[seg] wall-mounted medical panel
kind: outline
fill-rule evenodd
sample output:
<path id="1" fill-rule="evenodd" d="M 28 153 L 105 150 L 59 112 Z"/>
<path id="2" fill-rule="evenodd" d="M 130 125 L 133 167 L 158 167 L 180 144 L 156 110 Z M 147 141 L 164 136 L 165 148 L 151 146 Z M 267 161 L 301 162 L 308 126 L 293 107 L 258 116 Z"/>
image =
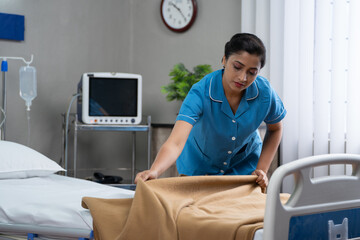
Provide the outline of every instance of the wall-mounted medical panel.
<path id="1" fill-rule="evenodd" d="M 24 40 L 24 36 L 25 26 L 24 28 L 25 21 L 25 17 L 22 15 L 10 14 L 4 13 L 0 13 L 0 39 L 4 39 L 22 41 Z"/>

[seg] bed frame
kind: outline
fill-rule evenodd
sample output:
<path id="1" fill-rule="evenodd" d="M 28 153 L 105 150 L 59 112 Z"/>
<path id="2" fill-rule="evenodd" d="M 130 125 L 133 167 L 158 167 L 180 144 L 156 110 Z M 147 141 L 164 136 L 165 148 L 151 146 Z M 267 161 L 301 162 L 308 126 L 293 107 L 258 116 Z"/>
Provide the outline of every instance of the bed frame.
<path id="1" fill-rule="evenodd" d="M 83 229 L 71 228 L 51 227 L 31 225 L 21 224 L 10 224 L 0 223 L 0 233 L 7 234 L 14 234 L 18 235 L 23 236 L 29 240 L 33 240 L 39 237 L 46 237 L 47 240 L 52 238 L 57 239 L 68 239 L 89 240 L 94 239 L 93 232 L 88 230 Z M 5 235 L 3 238 L 7 239 Z M 0 239 L 2 239 L 1 234 Z M 11 239 L 13 238 L 8 238 Z"/>
<path id="2" fill-rule="evenodd" d="M 281 166 L 273 173 L 268 188 L 264 222 L 263 239 L 270 240 L 297 239 L 360 239 L 360 155 L 344 154 L 330 154 L 305 158 L 294 161 Z M 31 225 L 11 224 L 6 224 L 0 223 L 0 233 L 13 233 L 25 235 L 29 239 L 35 239 L 37 236 L 52 237 L 59 239 L 93 239 L 93 233 L 88 230 L 51 227 L 44 227 Z M 311 174 L 314 167 L 334 164 L 351 164 L 353 167 L 353 172 L 351 176 L 329 176 L 318 178 L 312 178 Z M 287 203 L 283 205 L 280 201 L 280 195 L 282 183 L 285 177 L 290 175 L 294 175 L 295 185 L 293 192 Z"/>
<path id="3" fill-rule="evenodd" d="M 330 154 L 309 157 L 294 161 L 281 166 L 275 171 L 271 178 L 267 192 L 267 198 L 264 221 L 264 226 L 263 239 L 270 240 L 295 239 L 360 239 L 360 155 L 346 154 Z M 318 178 L 312 178 L 311 175 L 313 167 L 334 164 L 351 164 L 353 167 L 353 172 L 351 176 L 329 176 Z M 281 186 L 285 177 L 294 174 L 295 186 L 290 198 L 287 203 L 283 205 L 280 201 Z"/>

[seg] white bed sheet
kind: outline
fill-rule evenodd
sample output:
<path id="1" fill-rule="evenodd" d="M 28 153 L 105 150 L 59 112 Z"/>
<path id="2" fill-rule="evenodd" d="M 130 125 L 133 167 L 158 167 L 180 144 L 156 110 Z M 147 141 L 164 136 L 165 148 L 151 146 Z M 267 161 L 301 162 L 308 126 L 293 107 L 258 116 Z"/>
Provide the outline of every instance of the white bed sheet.
<path id="1" fill-rule="evenodd" d="M 253 239 L 254 240 L 263 240 L 263 229 L 258 229 L 255 233 Z"/>
<path id="2" fill-rule="evenodd" d="M 27 224 L 43 226 L 48 226 L 85 229 L 92 230 L 92 218 L 89 210 L 82 208 L 81 203 L 82 197 L 86 196 L 104 198 L 133 198 L 134 191 L 103 185 L 90 181 L 53 174 L 45 177 L 38 177 L 23 179 L 12 179 L 0 180 L 0 223 L 17 224 Z"/>

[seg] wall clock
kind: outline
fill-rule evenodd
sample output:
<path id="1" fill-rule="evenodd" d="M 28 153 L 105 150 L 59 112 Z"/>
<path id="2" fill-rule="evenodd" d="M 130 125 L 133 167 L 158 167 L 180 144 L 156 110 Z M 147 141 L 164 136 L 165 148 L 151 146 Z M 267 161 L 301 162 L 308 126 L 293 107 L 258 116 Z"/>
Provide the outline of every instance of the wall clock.
<path id="1" fill-rule="evenodd" d="M 197 13 L 197 5 L 196 0 L 162 0 L 160 10 L 162 19 L 165 25 L 171 30 L 175 32 L 183 32 L 189 29 L 195 21 Z"/>

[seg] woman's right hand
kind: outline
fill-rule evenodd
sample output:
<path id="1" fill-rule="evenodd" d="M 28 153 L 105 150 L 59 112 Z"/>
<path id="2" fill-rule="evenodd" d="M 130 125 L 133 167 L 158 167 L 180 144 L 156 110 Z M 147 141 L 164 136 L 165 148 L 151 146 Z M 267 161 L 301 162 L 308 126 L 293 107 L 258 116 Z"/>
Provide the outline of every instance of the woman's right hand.
<path id="1" fill-rule="evenodd" d="M 141 180 L 145 181 L 153 179 L 157 179 L 158 177 L 158 175 L 156 171 L 148 170 L 144 170 L 146 171 L 139 172 L 136 176 L 135 180 L 134 181 L 135 184 L 137 184 L 137 183 L 141 178 Z"/>

